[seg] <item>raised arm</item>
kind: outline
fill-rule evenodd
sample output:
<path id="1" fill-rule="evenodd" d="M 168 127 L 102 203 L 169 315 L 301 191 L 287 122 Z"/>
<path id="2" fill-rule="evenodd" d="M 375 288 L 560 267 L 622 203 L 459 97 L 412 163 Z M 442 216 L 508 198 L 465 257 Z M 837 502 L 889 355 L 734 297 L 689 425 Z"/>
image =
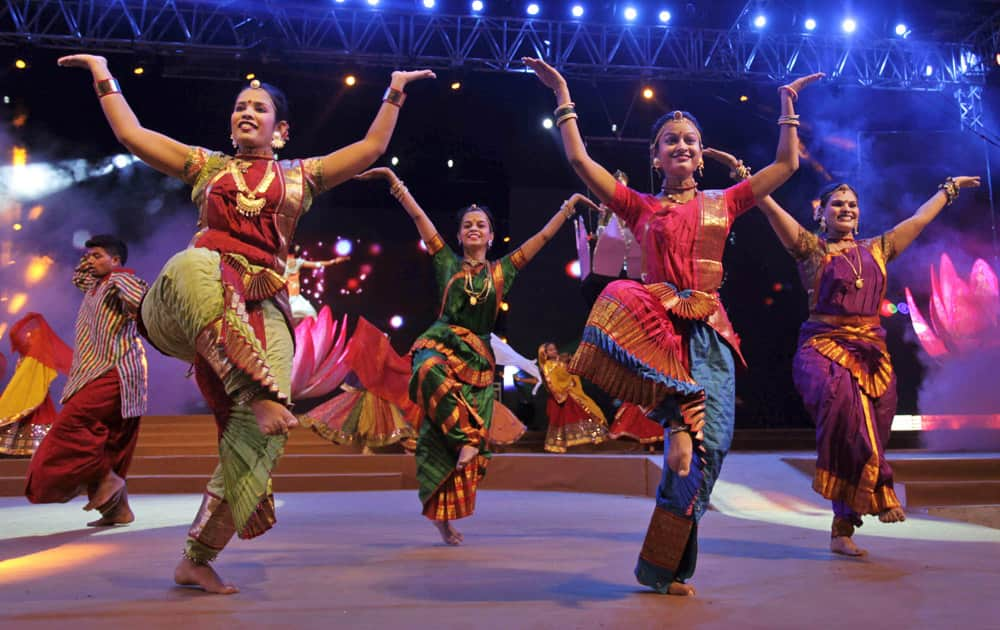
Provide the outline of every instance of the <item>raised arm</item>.
<path id="1" fill-rule="evenodd" d="M 368 181 L 381 179 L 387 181 L 390 185 L 390 192 L 400 203 L 413 220 L 420 236 L 424 243 L 429 243 L 438 233 L 437 229 L 420 206 L 409 192 L 401 179 L 390 169 L 386 167 L 378 167 L 364 172 L 356 176 L 356 179 Z"/>
<path id="2" fill-rule="evenodd" d="M 396 125 L 401 107 L 405 98 L 405 87 L 409 82 L 429 78 L 437 78 L 431 70 L 397 71 L 392 73 L 390 85 L 375 118 L 363 139 L 321 157 L 324 187 L 331 188 L 357 175 L 385 153 Z"/>
<path id="3" fill-rule="evenodd" d="M 521 245 L 520 250 L 526 263 L 534 257 L 547 242 L 551 240 L 566 221 L 572 218 L 576 210 L 576 204 L 581 203 L 596 211 L 598 207 L 584 195 L 575 193 L 561 205 L 559 209 L 539 232 L 531 237 Z"/>
<path id="4" fill-rule="evenodd" d="M 107 61 L 104 57 L 86 54 L 78 54 L 62 57 L 58 61 L 59 66 L 82 68 L 91 72 L 103 112 L 117 139 L 131 153 L 153 168 L 167 175 L 179 178 L 182 176 L 185 163 L 190 147 L 167 136 L 143 127 L 130 107 L 108 69 Z"/>
<path id="5" fill-rule="evenodd" d="M 757 205 L 763 212 L 782 245 L 790 252 L 798 251 L 801 242 L 809 232 L 791 215 L 778 204 L 769 194 L 762 198 L 757 200 Z M 703 152 L 704 156 L 717 161 L 730 170 L 730 177 L 737 180 L 751 178 L 749 170 L 741 161 L 733 155 L 726 152 L 711 148 L 705 148 Z"/>
<path id="6" fill-rule="evenodd" d="M 941 211 L 946 205 L 950 205 L 957 197 L 961 189 L 978 187 L 981 183 L 979 176 L 948 177 L 936 193 L 919 207 L 912 216 L 897 224 L 890 232 L 891 236 L 892 256 L 897 256 L 910 245 L 913 241 L 922 231 Z"/>
<path id="7" fill-rule="evenodd" d="M 755 199 L 759 201 L 785 183 L 799 167 L 799 145 L 797 131 L 799 124 L 799 116 L 795 113 L 794 104 L 803 89 L 823 77 L 824 73 L 815 73 L 797 79 L 779 88 L 781 114 L 777 122 L 780 129 L 778 146 L 774 161 L 750 177 L 750 184 Z"/>
<path id="8" fill-rule="evenodd" d="M 350 256 L 340 256 L 333 259 L 322 261 L 304 261 L 301 266 L 302 268 L 315 269 L 323 268 L 349 260 Z"/>
<path id="9" fill-rule="evenodd" d="M 579 129 L 576 115 L 565 78 L 554 68 L 543 60 L 527 57 L 521 59 L 533 71 L 541 82 L 555 93 L 557 107 L 556 123 L 559 128 L 566 156 L 575 172 L 603 203 L 610 204 L 613 198 L 616 186 L 616 180 L 612 174 L 589 156 Z"/>

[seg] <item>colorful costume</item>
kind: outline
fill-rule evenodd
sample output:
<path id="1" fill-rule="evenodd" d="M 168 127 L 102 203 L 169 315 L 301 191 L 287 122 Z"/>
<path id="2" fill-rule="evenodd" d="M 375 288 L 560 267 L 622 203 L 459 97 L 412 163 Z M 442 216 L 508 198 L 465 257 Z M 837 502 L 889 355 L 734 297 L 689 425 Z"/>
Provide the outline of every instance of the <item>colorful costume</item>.
<path id="1" fill-rule="evenodd" d="M 283 275 L 288 248 L 299 220 L 310 206 L 314 196 L 324 190 L 320 159 L 274 161 L 269 158 L 230 156 L 193 147 L 186 161 L 183 180 L 192 187 L 192 199 L 200 211 L 199 230 L 190 247 L 169 259 L 142 304 L 142 323 L 152 344 L 162 352 L 195 365 L 196 380 L 217 421 L 220 461 L 207 487 L 203 502 L 190 531 L 184 555 L 196 563 L 210 562 L 234 535 L 251 539 L 269 530 L 276 521 L 270 474 L 285 445 L 285 435 L 263 435 L 248 404 L 261 396 L 290 405 L 290 380 L 293 352 L 291 318 Z"/>
<path id="2" fill-rule="evenodd" d="M 606 440 L 608 435 L 606 418 L 596 402 L 585 394 L 579 377 L 570 373 L 565 363 L 558 359 L 551 360 L 547 358 L 544 344 L 538 349 L 538 363 L 549 393 L 546 409 L 548 420 L 548 427 L 544 445 L 546 451 L 560 453 L 565 453 L 569 447 L 587 443 L 598 444 Z"/>
<path id="3" fill-rule="evenodd" d="M 891 233 L 859 242 L 857 246 L 832 254 L 825 240 L 810 234 L 792 254 L 799 262 L 799 272 L 809 297 L 810 318 L 802 326 L 793 366 L 794 383 L 816 425 L 818 458 L 812 488 L 832 502 L 835 515 L 833 536 L 851 536 L 854 526 L 861 526 L 861 514 L 877 514 L 901 505 L 893 490 L 892 471 L 885 458 L 884 445 L 888 440 L 897 402 L 896 382 L 878 313 L 886 288 L 886 263 L 894 257 Z"/>
<path id="4" fill-rule="evenodd" d="M 75 325 L 75 345 L 69 377 L 62 398 L 63 407 L 32 459 L 28 472 L 25 494 L 32 503 L 67 502 L 81 492 L 95 488 L 111 471 L 125 479 L 137 441 L 140 417 L 145 412 L 147 401 L 147 367 L 145 353 L 136 325 L 136 314 L 147 285 L 129 269 L 118 268 L 100 279 L 78 269 L 72 281 L 84 294 Z M 103 514 L 108 510 L 98 506 Z"/>
<path id="5" fill-rule="evenodd" d="M 419 422 L 420 410 L 408 397 L 409 361 L 397 354 L 383 333 L 364 318 L 360 318 L 354 333 L 348 343 L 343 361 L 351 371 L 347 378 L 352 382 L 341 386 L 346 392 L 318 406 L 302 416 L 302 423 L 324 438 L 339 444 L 359 442 L 369 447 L 382 447 L 404 440 L 414 440 L 416 433 L 414 426 Z"/>
<path id="6" fill-rule="evenodd" d="M 300 275 L 303 265 L 308 261 L 303 258 L 289 258 L 286 263 L 283 275 L 288 289 L 290 310 L 295 321 L 308 317 L 317 317 L 317 313 L 314 307 L 305 297 L 301 295 L 300 280 Z"/>
<path id="7" fill-rule="evenodd" d="M 30 313 L 10 327 L 10 339 L 12 351 L 21 355 L 15 370 L 0 399 L 0 454 L 19 456 L 33 455 L 58 415 L 49 394 L 50 385 L 58 374 L 68 375 L 72 363 L 72 350 L 55 333 L 40 314 Z"/>
<path id="8" fill-rule="evenodd" d="M 515 277 L 526 261 L 520 249 L 496 261 L 474 267 L 446 247 L 439 234 L 426 243 L 433 258 L 435 275 L 441 294 L 441 306 L 437 320 L 412 346 L 413 364 L 409 397 L 422 408 L 424 416 L 419 432 L 416 455 L 419 496 L 425 516 L 433 520 L 451 520 L 469 516 L 474 512 L 476 488 L 488 462 L 487 437 L 494 414 L 494 357 L 490 345 L 490 335 L 502 302 Z M 469 444 L 479 448 L 479 456 L 459 473 L 455 468 L 461 446 Z"/>
<path id="9" fill-rule="evenodd" d="M 732 439 L 735 408 L 734 373 L 739 341 L 716 293 L 723 280 L 722 255 L 732 221 L 755 204 L 748 180 L 723 191 L 702 191 L 687 203 L 665 207 L 661 199 L 638 192 L 618 183 L 610 207 L 641 241 L 644 284 L 622 279 L 609 284 L 598 298 L 588 318 L 581 343 L 569 368 L 596 384 L 612 396 L 653 410 L 649 415 L 662 424 L 683 420 L 693 439 L 694 453 L 689 476 L 681 478 L 664 465 L 653 517 L 635 570 L 639 582 L 665 593 L 673 581 L 686 581 L 694 573 L 697 549 L 697 523 L 707 507 L 711 491 Z"/>
<path id="10" fill-rule="evenodd" d="M 664 441 L 664 428 L 649 418 L 641 407 L 624 401 L 618 408 L 613 422 L 609 430 L 609 435 L 613 440 L 625 437 L 635 440 L 642 444 L 651 444 Z"/>

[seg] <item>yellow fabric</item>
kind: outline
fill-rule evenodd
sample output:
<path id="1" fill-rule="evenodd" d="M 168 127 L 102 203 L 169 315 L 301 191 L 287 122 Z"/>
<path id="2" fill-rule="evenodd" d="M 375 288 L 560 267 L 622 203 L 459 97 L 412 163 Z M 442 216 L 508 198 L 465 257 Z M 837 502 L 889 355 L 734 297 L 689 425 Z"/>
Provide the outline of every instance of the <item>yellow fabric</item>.
<path id="1" fill-rule="evenodd" d="M 0 398 L 0 426 L 5 426 L 19 420 L 32 413 L 44 400 L 48 393 L 50 385 L 57 375 L 57 371 L 29 356 L 22 359 L 19 363 L 9 383 Z"/>

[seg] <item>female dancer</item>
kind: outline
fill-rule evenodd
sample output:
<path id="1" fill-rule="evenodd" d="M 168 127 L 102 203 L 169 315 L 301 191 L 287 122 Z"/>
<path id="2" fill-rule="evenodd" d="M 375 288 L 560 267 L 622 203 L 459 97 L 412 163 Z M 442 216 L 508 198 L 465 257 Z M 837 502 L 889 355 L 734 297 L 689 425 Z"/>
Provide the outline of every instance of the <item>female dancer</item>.
<path id="1" fill-rule="evenodd" d="M 375 168 L 358 177 L 364 179 L 385 179 L 391 183 L 390 191 L 409 214 L 434 261 L 435 276 L 442 296 L 438 319 L 414 342 L 410 396 L 422 409 L 425 417 L 420 426 L 416 452 L 419 493 L 424 515 L 435 523 L 446 545 L 459 545 L 463 538 L 451 521 L 473 514 L 477 488 L 490 456 L 487 439 L 494 413 L 494 356 L 490 346 L 490 335 L 502 303 L 518 273 L 557 232 L 566 220 L 572 217 L 577 203 L 594 204 L 578 193 L 566 201 L 542 229 L 513 252 L 494 262 L 485 258 L 494 236 L 494 222 L 486 209 L 473 204 L 461 211 L 458 239 L 463 251 L 461 257 L 448 248 L 432 222 L 394 173 L 388 168 Z"/>
<path id="2" fill-rule="evenodd" d="M 256 81 L 238 94 L 229 121 L 235 157 L 187 145 L 142 126 L 125 100 L 103 57 L 83 54 L 60 58 L 59 65 L 89 69 L 104 113 L 116 137 L 129 151 L 160 172 L 180 179 L 193 188 L 192 197 L 200 212 L 198 232 L 190 248 L 171 257 L 142 302 L 141 319 L 150 341 L 162 352 L 193 364 L 200 389 L 216 417 L 220 438 L 220 459 L 189 534 L 183 556 L 175 571 L 175 582 L 215 593 L 235 593 L 236 587 L 224 582 L 209 564 L 234 535 L 250 539 L 267 531 L 276 522 L 270 472 L 284 448 L 288 429 L 298 424 L 288 408 L 292 352 L 291 316 L 282 272 L 297 222 L 316 196 L 358 173 L 385 152 L 410 81 L 434 76 L 431 71 L 395 72 L 375 119 L 364 139 L 322 157 L 278 162 L 274 153 L 290 139 L 286 100 L 280 90 Z"/>
<path id="3" fill-rule="evenodd" d="M 793 379 L 817 430 L 817 463 L 812 488 L 831 502 L 834 511 L 830 548 L 835 553 L 858 557 L 867 553 L 851 540 L 855 527 L 862 526 L 862 514 L 877 515 L 881 522 L 891 523 L 905 520 L 904 512 L 893 488 L 892 470 L 884 456 L 897 403 L 896 381 L 878 312 L 887 287 L 886 264 L 898 256 L 944 208 L 957 198 L 961 189 L 980 186 L 980 177 L 947 177 L 936 193 L 909 217 L 885 233 L 856 241 L 860 215 L 858 195 L 848 183 L 833 183 L 822 189 L 813 218 L 819 223 L 819 234 L 810 233 L 769 196 L 758 203 L 782 244 L 798 263 L 799 274 L 808 294 L 809 318 L 802 326 L 793 366 Z M 735 170 L 742 164 L 731 155 L 718 152 L 722 161 Z"/>
<path id="4" fill-rule="evenodd" d="M 569 356 L 561 357 L 554 343 L 549 342 L 541 345 L 538 352 L 538 364 L 549 393 L 546 409 L 548 420 L 548 427 L 543 450 L 559 453 L 565 453 L 569 447 L 587 443 L 598 444 L 603 442 L 608 438 L 607 421 L 599 406 L 584 392 L 579 376 L 568 372 Z"/>
<path id="5" fill-rule="evenodd" d="M 733 354 L 739 357 L 738 338 L 717 296 L 723 279 L 722 252 L 733 220 L 787 180 L 798 167 L 797 117 L 792 106 L 799 92 L 823 74 L 802 77 L 779 89 L 781 102 L 780 135 L 775 161 L 744 182 L 723 191 L 699 191 L 693 174 L 702 166 L 702 133 L 693 115 L 679 111 L 667 113 L 655 124 L 649 150 L 653 168 L 664 177 L 660 195 L 644 195 L 625 186 L 586 153 L 565 79 L 543 60 L 524 58 L 543 84 L 554 90 L 558 106 L 555 113 L 569 162 L 588 187 L 626 223 L 642 244 L 644 283 L 621 279 L 608 285 L 593 307 L 571 369 L 606 390 L 611 396 L 649 408 L 651 417 L 667 427 L 664 475 L 658 490 L 657 503 L 636 568 L 637 581 L 662 593 L 694 595 L 694 588 L 684 583 L 694 572 L 697 550 L 697 523 L 703 513 L 732 437 L 735 403 Z"/>
<path id="6" fill-rule="evenodd" d="M 346 261 L 348 257 L 339 256 L 332 259 L 320 261 L 310 261 L 300 256 L 301 248 L 298 244 L 292 246 L 287 255 L 283 275 L 287 286 L 290 308 L 294 322 L 297 322 L 306 317 L 317 318 L 317 313 L 314 307 L 301 293 L 301 279 L 300 274 L 302 269 L 322 269 Z"/>

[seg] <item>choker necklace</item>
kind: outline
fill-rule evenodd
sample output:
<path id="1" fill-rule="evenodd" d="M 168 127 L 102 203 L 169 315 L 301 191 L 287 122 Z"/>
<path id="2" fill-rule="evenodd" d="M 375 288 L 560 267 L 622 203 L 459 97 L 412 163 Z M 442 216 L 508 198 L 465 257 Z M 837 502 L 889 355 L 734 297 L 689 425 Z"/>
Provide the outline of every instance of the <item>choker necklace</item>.
<path id="1" fill-rule="evenodd" d="M 265 195 L 276 176 L 273 163 L 267 163 L 266 171 L 255 189 L 250 190 L 243 176 L 243 171 L 234 159 L 230 164 L 230 173 L 238 190 L 237 195 L 237 211 L 244 216 L 251 218 L 258 216 L 266 203 Z"/>

